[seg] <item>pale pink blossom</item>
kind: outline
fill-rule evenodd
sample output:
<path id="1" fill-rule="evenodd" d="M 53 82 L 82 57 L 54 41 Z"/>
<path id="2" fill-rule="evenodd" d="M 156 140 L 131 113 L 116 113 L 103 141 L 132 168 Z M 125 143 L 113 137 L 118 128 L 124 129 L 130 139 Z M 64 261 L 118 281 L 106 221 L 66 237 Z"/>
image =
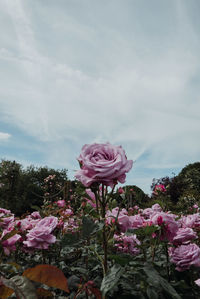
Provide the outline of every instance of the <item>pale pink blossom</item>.
<path id="1" fill-rule="evenodd" d="M 35 219 L 41 219 L 41 215 L 40 214 L 38 211 L 33 211 L 35 212 L 32 212 L 30 216 Z"/>
<path id="2" fill-rule="evenodd" d="M 163 231 L 162 238 L 166 238 L 167 239 L 170 241 L 172 241 L 179 227 L 178 228 L 178 223 L 175 221 L 174 216 L 173 214 L 169 214 L 164 212 L 159 212 L 155 214 L 153 214 L 150 218 L 150 219 L 154 225 L 161 225 L 161 218 L 162 220 L 163 226 Z"/>
<path id="3" fill-rule="evenodd" d="M 128 236 L 123 233 L 122 233 L 119 235 L 115 234 L 114 236 L 114 240 L 116 241 L 115 247 L 116 247 L 118 251 L 120 251 L 124 253 L 129 253 L 127 254 L 135 255 L 139 253 L 140 251 L 138 247 L 137 246 L 141 244 L 139 240 L 138 240 L 136 235 L 130 235 Z"/>
<path id="4" fill-rule="evenodd" d="M 56 227 L 58 223 L 58 219 L 56 217 L 52 216 L 48 216 L 39 221 L 34 228 L 30 230 L 28 234 L 26 235 L 27 239 L 27 240 L 23 242 L 25 246 L 37 249 L 48 249 L 49 245 L 56 242 L 56 237 L 50 233 L 52 233 L 52 232 Z"/>
<path id="5" fill-rule="evenodd" d="M 169 250 L 169 254 L 172 262 L 176 264 L 176 270 L 179 271 L 184 271 L 188 269 L 192 266 L 200 267 L 200 248 L 195 244 L 190 244 L 186 245 L 181 245 L 176 248 L 170 248 Z"/>
<path id="6" fill-rule="evenodd" d="M 175 237 L 173 238 L 173 242 L 175 245 L 186 244 L 187 244 L 192 240 L 196 238 L 197 238 L 197 233 L 191 228 L 179 228 L 176 233 Z"/>
<path id="7" fill-rule="evenodd" d="M 1 244 L 3 247 L 3 248 L 5 255 L 9 255 L 11 252 L 16 250 L 16 248 L 15 243 L 23 238 L 18 234 L 16 234 L 7 239 L 1 242 Z M 2 234 L 1 237 L 2 240 L 7 234 L 11 232 L 11 231 L 5 229 Z"/>
<path id="8" fill-rule="evenodd" d="M 200 287 L 200 278 L 194 281 L 196 284 L 197 285 Z"/>
<path id="9" fill-rule="evenodd" d="M 124 189 L 121 187 L 118 188 L 118 193 L 121 194 L 125 193 Z"/>
<path id="10" fill-rule="evenodd" d="M 129 216 L 129 220 L 130 226 L 129 228 L 136 229 L 142 227 L 143 227 L 143 223 L 145 222 L 144 217 L 143 217 L 139 214 L 133 216 Z"/>
<path id="11" fill-rule="evenodd" d="M 161 206 L 157 203 L 153 205 L 151 206 L 153 207 L 151 207 L 154 212 L 162 212 L 162 210 Z"/>
<path id="12" fill-rule="evenodd" d="M 99 144 L 95 143 L 90 145 L 87 144 L 83 146 L 81 153 L 78 159 L 81 166 L 81 170 L 78 170 L 75 176 L 78 180 L 82 182 L 84 186 L 89 187 L 93 183 L 102 183 L 108 186 L 113 187 L 118 182 L 123 183 L 125 182 L 126 174 L 132 168 L 133 162 L 132 160 L 127 160 L 125 153 L 121 146 L 115 146 L 108 143 L 104 144 Z"/>
<path id="13" fill-rule="evenodd" d="M 159 184 L 157 185 L 156 185 L 154 189 L 153 194 L 158 195 L 160 193 L 165 193 L 166 191 L 166 189 L 164 185 L 163 184 Z"/>
<path id="14" fill-rule="evenodd" d="M 65 200 L 59 200 L 56 202 L 57 206 L 62 208 L 65 207 L 66 203 Z"/>
<path id="15" fill-rule="evenodd" d="M 180 225 L 183 227 L 187 227 L 192 228 L 200 227 L 200 215 L 199 213 L 195 213 L 195 214 L 188 215 L 186 216 L 182 216 L 179 220 Z"/>

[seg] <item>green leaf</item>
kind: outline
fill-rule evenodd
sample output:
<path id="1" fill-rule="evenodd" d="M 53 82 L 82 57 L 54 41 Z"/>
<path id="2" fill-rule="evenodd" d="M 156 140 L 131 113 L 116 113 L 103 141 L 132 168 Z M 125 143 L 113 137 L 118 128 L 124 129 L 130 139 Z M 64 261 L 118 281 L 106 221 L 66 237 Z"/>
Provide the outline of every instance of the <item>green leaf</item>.
<path id="1" fill-rule="evenodd" d="M 109 259 L 113 260 L 118 264 L 122 266 L 124 266 L 128 264 L 132 261 L 132 257 L 129 255 L 125 255 L 126 254 L 122 255 L 109 255 Z"/>
<path id="2" fill-rule="evenodd" d="M 104 223 L 102 222 L 94 222 L 94 220 L 93 220 L 89 217 L 84 216 L 82 220 L 82 232 L 83 238 L 87 238 L 90 237 L 91 234 L 94 234 L 103 229 Z"/>
<path id="3" fill-rule="evenodd" d="M 72 233 L 68 233 L 66 234 L 65 234 L 61 240 L 61 244 L 62 248 L 66 247 L 67 246 L 73 246 L 79 244 L 80 240 L 80 235 L 79 233 L 75 233 L 71 234 Z"/>
<path id="4" fill-rule="evenodd" d="M 165 291 L 167 293 L 173 297 L 171 298 L 177 299 L 181 299 L 181 298 L 176 291 L 170 284 L 168 281 L 163 278 L 161 278 L 160 281 L 160 283 L 162 287 Z"/>
<path id="5" fill-rule="evenodd" d="M 145 264 L 144 268 L 143 269 L 146 274 L 148 277 L 147 281 L 150 285 L 158 287 L 161 287 L 167 294 L 171 296 L 171 298 L 176 299 L 181 299 L 181 298 L 174 288 L 170 284 L 170 283 L 161 276 L 159 274 L 153 267 L 152 264 Z"/>
<path id="6" fill-rule="evenodd" d="M 147 295 L 149 299 L 158 299 L 159 297 L 158 296 L 158 292 L 156 292 L 154 288 L 150 287 L 147 287 Z"/>
<path id="7" fill-rule="evenodd" d="M 111 290 L 118 282 L 123 272 L 123 268 L 121 268 L 121 266 L 117 264 L 115 264 L 110 270 L 106 276 L 104 277 L 102 281 L 100 290 L 102 291 L 103 296 L 105 296 L 107 292 Z"/>

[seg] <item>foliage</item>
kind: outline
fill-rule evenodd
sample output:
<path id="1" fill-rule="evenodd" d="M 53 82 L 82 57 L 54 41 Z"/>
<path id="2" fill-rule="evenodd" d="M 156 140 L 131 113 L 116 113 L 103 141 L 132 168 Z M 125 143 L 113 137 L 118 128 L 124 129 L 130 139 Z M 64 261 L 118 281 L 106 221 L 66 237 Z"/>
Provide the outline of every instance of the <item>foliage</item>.
<path id="1" fill-rule="evenodd" d="M 62 198 L 65 194 L 63 189 L 67 187 L 65 184 L 67 180 L 67 172 L 65 169 L 61 170 L 56 170 L 45 167 L 35 168 L 37 167 L 31 166 L 23 170 L 22 166 L 14 161 L 2 160 L 0 164 L 0 206 L 7 209 L 11 210 L 14 214 L 19 216 L 27 212 L 33 211 L 32 206 L 41 206 L 43 202 L 45 192 L 49 192 L 49 194 L 53 196 L 56 194 Z M 50 175 L 55 175 L 55 180 L 54 178 L 53 185 L 49 188 L 45 189 L 45 184 L 44 180 Z M 53 197 L 54 201 L 57 198 Z"/>
<path id="2" fill-rule="evenodd" d="M 200 298 L 200 288 L 195 282 L 200 276 L 200 216 L 198 202 L 197 171 L 193 173 L 192 167 L 186 168 L 179 177 L 169 178 L 163 178 L 154 182 L 153 191 L 156 184 L 163 184 L 166 188 L 155 194 L 149 199 L 140 188 L 134 185 L 116 189 L 99 183 L 92 185 L 90 191 L 77 181 L 67 181 L 66 171 L 56 171 L 46 168 L 36 168 L 32 166 L 24 170 L 19 163 L 7 161 L 3 161 L 0 168 L 1 183 L 0 192 L 2 196 L 0 215 L 0 270 L 1 274 L 0 283 L 0 298 L 5 299 L 15 293 L 16 298 L 60 298 L 77 299 L 81 298 L 92 299 L 129 299 L 140 298 L 158 299 Z M 177 257 L 174 252 L 183 245 L 185 252 Z M 191 244 L 195 244 L 195 252 L 187 251 Z M 10 202 L 11 196 L 15 198 L 14 211 Z M 29 210 L 28 214 L 20 215 L 20 209 Z M 39 206 L 33 214 L 31 208 L 35 204 Z M 178 197 L 173 199 L 172 189 Z M 182 186 L 181 179 L 185 185 L 188 181 L 187 188 Z M 177 205 L 175 209 L 173 204 L 177 199 Z M 24 199 L 20 205 L 20 196 Z M 24 204 L 25 197 L 29 203 Z M 62 199 L 62 205 L 57 204 Z M 27 238 L 32 238 L 29 243 Z"/>

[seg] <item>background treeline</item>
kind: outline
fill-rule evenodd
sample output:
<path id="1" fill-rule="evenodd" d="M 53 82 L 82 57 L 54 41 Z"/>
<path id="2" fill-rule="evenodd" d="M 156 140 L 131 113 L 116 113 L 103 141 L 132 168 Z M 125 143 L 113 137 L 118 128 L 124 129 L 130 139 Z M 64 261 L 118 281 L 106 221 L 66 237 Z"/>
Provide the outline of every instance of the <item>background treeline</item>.
<path id="1" fill-rule="evenodd" d="M 14 214 L 18 216 L 29 211 L 29 212 L 34 210 L 33 206 L 41 206 L 43 202 L 46 193 L 54 194 L 58 197 L 63 197 L 63 193 L 67 195 L 66 189 L 67 175 L 67 169 L 57 170 L 46 167 L 35 167 L 32 165 L 24 169 L 21 164 L 14 161 L 2 160 L 0 164 L 0 207 L 2 207 L 11 210 Z M 55 175 L 53 180 L 49 179 L 50 180 L 45 181 L 45 179 L 54 175 Z"/>
<path id="2" fill-rule="evenodd" d="M 49 198 L 53 202 L 59 199 L 65 199 L 66 201 L 70 201 L 71 196 L 79 197 L 79 195 L 83 197 L 84 189 L 78 181 L 70 181 L 67 176 L 67 169 L 57 170 L 46 167 L 36 167 L 32 165 L 24 169 L 23 166 L 15 161 L 1 160 L 0 165 L 0 207 L 11 210 L 16 216 L 20 216 L 25 213 L 35 210 L 35 206 L 41 207 L 45 198 Z M 149 207 L 151 205 L 156 202 L 166 205 L 166 208 L 176 211 L 186 209 L 196 203 L 200 203 L 200 161 L 186 166 L 185 166 L 177 176 L 154 179 L 151 186 L 152 192 L 157 184 L 163 184 L 166 189 L 165 193 L 157 195 L 153 194 L 149 196 L 143 192 L 140 188 L 134 185 L 124 186 L 123 188 L 125 192 L 122 196 L 120 193 L 116 199 L 117 203 L 119 204 L 123 201 L 122 207 L 128 208 L 137 205 L 141 208 Z"/>

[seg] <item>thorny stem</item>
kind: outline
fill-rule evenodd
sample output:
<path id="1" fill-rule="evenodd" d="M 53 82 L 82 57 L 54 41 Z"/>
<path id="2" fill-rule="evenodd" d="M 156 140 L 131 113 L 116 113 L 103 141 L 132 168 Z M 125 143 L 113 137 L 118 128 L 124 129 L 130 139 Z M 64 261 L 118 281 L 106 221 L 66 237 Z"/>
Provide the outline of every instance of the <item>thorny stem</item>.
<path id="1" fill-rule="evenodd" d="M 166 264 L 166 268 L 167 274 L 168 282 L 170 282 L 170 275 L 169 264 L 169 260 L 168 247 L 166 243 L 165 244 L 165 250 L 167 262 Z"/>
<path id="2" fill-rule="evenodd" d="M 104 192 L 104 184 L 102 184 L 102 202 L 101 206 L 102 218 L 104 221 L 104 225 L 102 233 L 103 241 L 104 260 L 104 269 L 106 275 L 107 272 L 107 248 L 108 250 L 107 246 L 108 244 L 106 229 L 105 219 L 106 209 L 106 200 Z"/>
<path id="3" fill-rule="evenodd" d="M 99 205 L 99 197 L 96 189 L 94 192 L 95 194 L 96 208 L 97 214 L 100 221 Z"/>

